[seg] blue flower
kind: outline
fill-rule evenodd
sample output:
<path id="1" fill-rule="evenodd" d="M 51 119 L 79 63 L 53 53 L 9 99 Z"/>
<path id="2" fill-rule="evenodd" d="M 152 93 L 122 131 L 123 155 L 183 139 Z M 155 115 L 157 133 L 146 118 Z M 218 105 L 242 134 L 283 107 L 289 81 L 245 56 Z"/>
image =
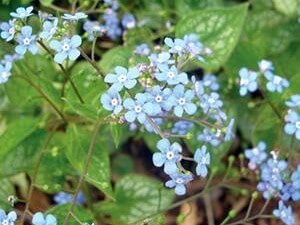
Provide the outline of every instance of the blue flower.
<path id="1" fill-rule="evenodd" d="M 267 156 L 266 150 L 266 146 L 265 142 L 261 142 L 263 141 L 259 142 L 257 146 L 251 149 L 246 149 L 245 152 L 245 157 L 249 160 L 249 164 L 248 164 L 250 169 L 254 170 L 257 166 L 258 165 L 260 165 L 266 160 Z"/>
<path id="2" fill-rule="evenodd" d="M 21 28 L 21 33 L 18 37 L 17 40 L 18 44 L 15 49 L 16 53 L 23 55 L 25 54 L 27 50 L 31 52 L 32 54 L 36 54 L 38 52 L 38 48 L 36 44 L 36 35 L 32 35 L 32 28 L 29 26 L 25 26 Z"/>
<path id="3" fill-rule="evenodd" d="M 230 141 L 234 136 L 233 129 L 235 121 L 235 119 L 233 118 L 231 118 L 229 123 L 227 127 L 226 128 L 224 139 L 226 141 Z"/>
<path id="4" fill-rule="evenodd" d="M 203 110 L 205 114 L 209 113 L 209 111 L 213 109 L 216 110 L 221 108 L 223 104 L 223 102 L 218 98 L 220 97 L 218 93 L 213 92 L 209 94 L 204 94 L 200 100 L 200 105 Z"/>
<path id="5" fill-rule="evenodd" d="M 107 32 L 108 37 L 109 37 L 114 40 L 122 34 L 122 31 L 119 24 L 119 20 L 117 15 L 115 11 L 112 9 L 108 8 L 105 12 L 103 16 L 104 22 L 105 20 L 105 25 Z"/>
<path id="6" fill-rule="evenodd" d="M 7 22 L 2 23 L 0 27 L 1 31 L 2 30 L 1 34 L 1 38 L 7 40 L 5 41 L 9 41 L 13 39 L 16 31 L 15 28 L 15 21 L 13 20 L 9 20 L 7 24 Z"/>
<path id="7" fill-rule="evenodd" d="M 54 196 L 54 201 L 58 204 L 65 204 L 71 202 L 73 199 L 73 195 L 62 191 L 58 193 Z M 76 203 L 78 204 L 82 204 L 86 201 L 85 197 L 82 192 L 79 192 L 76 199 Z"/>
<path id="8" fill-rule="evenodd" d="M 197 140 L 202 141 L 205 143 L 209 143 L 213 146 L 217 146 L 219 145 L 221 141 L 220 138 L 221 132 L 219 129 L 216 134 L 209 129 L 208 128 L 204 128 L 203 133 L 199 134 L 197 138 Z"/>
<path id="9" fill-rule="evenodd" d="M 300 188 L 298 188 L 298 189 L 294 187 L 292 183 L 287 183 L 289 184 L 285 184 L 281 190 L 281 194 L 280 196 L 282 200 L 287 201 L 291 199 L 294 201 L 299 201 L 300 199 Z"/>
<path id="10" fill-rule="evenodd" d="M 184 54 L 185 46 L 185 41 L 181 39 L 176 38 L 174 41 L 170 38 L 168 37 L 164 39 L 165 44 L 170 48 L 169 51 L 170 53 L 177 54 L 180 56 L 182 56 Z"/>
<path id="11" fill-rule="evenodd" d="M 173 126 L 171 132 L 172 130 L 172 133 L 180 135 L 186 135 L 189 131 L 194 125 L 192 122 L 186 121 L 180 121 L 176 122 Z"/>
<path id="12" fill-rule="evenodd" d="M 295 218 L 294 218 L 291 206 L 288 206 L 288 207 L 284 205 L 283 201 L 279 201 L 278 208 L 273 211 L 273 215 L 276 217 L 281 219 L 285 224 L 286 225 L 294 225 L 295 223 Z"/>
<path id="13" fill-rule="evenodd" d="M 10 212 L 6 215 L 5 211 L 1 209 L 0 210 L 0 224 L 5 225 L 14 225 L 15 220 L 16 222 L 17 216 L 16 212 L 12 211 Z"/>
<path id="14" fill-rule="evenodd" d="M 271 72 L 270 71 L 266 71 L 264 74 L 266 78 L 268 81 L 266 86 L 267 88 L 270 92 L 274 92 L 276 91 L 281 93 L 283 90 L 283 89 L 288 87 L 289 85 L 289 84 L 288 80 L 277 75 L 275 75 Z"/>
<path id="15" fill-rule="evenodd" d="M 50 43 L 50 47 L 56 51 L 57 53 L 56 55 L 55 53 L 54 61 L 60 64 L 62 64 L 64 60 L 68 58 L 73 61 L 77 59 L 80 55 L 80 51 L 78 49 L 82 42 L 81 37 L 78 35 L 74 35 L 71 39 L 69 38 L 65 38 L 62 40 L 61 41 L 53 40 Z"/>
<path id="16" fill-rule="evenodd" d="M 127 71 L 127 69 L 123 67 L 119 66 L 118 65 L 115 69 L 115 73 L 117 74 L 113 74 L 111 73 L 107 74 L 104 80 L 107 84 L 108 83 L 112 84 L 111 88 L 116 89 L 114 90 L 120 91 L 122 90 L 124 86 L 128 89 L 132 89 L 137 83 L 137 82 L 136 78 L 139 76 L 139 72 L 137 68 L 136 67 L 132 68 Z"/>
<path id="17" fill-rule="evenodd" d="M 148 94 L 149 102 L 151 102 L 152 103 L 154 108 L 153 109 L 154 114 L 158 114 L 162 112 L 162 110 L 168 111 L 171 110 L 172 106 L 172 104 L 169 100 L 170 96 L 171 96 L 172 92 L 169 88 L 166 88 L 162 90 L 160 86 L 156 85 L 149 90 Z"/>
<path id="18" fill-rule="evenodd" d="M 291 179 L 293 187 L 297 189 L 300 189 L 300 165 L 298 165 L 297 170 L 294 171 L 291 176 Z"/>
<path id="19" fill-rule="evenodd" d="M 84 19 L 88 17 L 85 13 L 79 12 L 78 12 L 74 14 L 64 14 L 62 17 L 63 19 L 71 21 L 77 21 L 81 19 Z"/>
<path id="20" fill-rule="evenodd" d="M 163 52 L 159 54 L 152 53 L 154 54 L 152 54 L 148 57 L 150 61 L 150 65 L 156 69 L 157 69 L 156 67 L 160 64 L 174 64 L 174 60 L 171 59 L 171 55 L 167 52 Z"/>
<path id="21" fill-rule="evenodd" d="M 263 197 L 266 199 L 270 199 L 270 198 L 275 196 L 277 195 L 279 190 L 274 187 L 270 182 L 266 181 L 262 181 L 258 183 L 257 188 L 259 191 L 263 193 Z"/>
<path id="22" fill-rule="evenodd" d="M 122 21 L 122 23 L 121 21 L 123 27 L 127 29 L 131 29 L 135 27 L 136 26 L 136 22 L 135 18 L 132 14 L 128 13 L 125 13 L 123 16 Z"/>
<path id="23" fill-rule="evenodd" d="M 152 124 L 148 122 L 150 121 L 146 120 L 145 120 L 144 124 L 143 124 L 146 130 L 150 133 L 156 132 L 154 133 L 158 134 L 156 130 L 154 128 Z M 164 122 L 162 118 L 156 118 L 152 119 L 153 123 L 158 127 Z"/>
<path id="24" fill-rule="evenodd" d="M 174 106 L 174 114 L 179 117 L 182 117 L 184 110 L 188 115 L 192 115 L 196 112 L 197 108 L 197 106 L 191 101 L 193 100 L 195 95 L 193 91 L 191 90 L 187 90 L 185 93 L 184 86 L 180 84 L 178 85 L 176 85 L 173 91 L 173 94 L 170 98 L 170 100 Z"/>
<path id="25" fill-rule="evenodd" d="M 136 47 L 134 51 L 135 54 L 140 55 L 146 56 L 150 55 L 151 51 L 149 47 L 146 43 L 142 43 L 144 44 L 141 44 L 137 46 Z"/>
<path id="26" fill-rule="evenodd" d="M 42 21 L 49 20 L 55 20 L 58 19 L 51 14 L 46 12 L 40 11 L 38 11 L 38 15 L 39 17 Z"/>
<path id="27" fill-rule="evenodd" d="M 217 81 L 217 77 L 215 75 L 209 74 L 205 74 L 203 78 L 202 83 L 204 87 L 208 88 L 213 91 L 217 91 L 219 89 L 219 85 Z"/>
<path id="28" fill-rule="evenodd" d="M 203 177 L 203 178 L 207 177 L 208 172 L 207 165 L 211 164 L 210 163 L 210 154 L 207 150 L 206 146 L 202 146 L 202 147 L 197 149 L 194 155 L 194 159 L 196 162 L 197 163 L 196 172 L 197 175 Z"/>
<path id="29" fill-rule="evenodd" d="M 103 106 L 106 110 L 113 111 L 114 114 L 116 114 L 120 113 L 122 109 L 123 109 L 121 96 L 119 94 L 115 89 L 111 88 L 108 91 L 101 96 L 101 102 Z"/>
<path id="30" fill-rule="evenodd" d="M 190 174 L 175 173 L 170 175 L 171 179 L 165 183 L 166 187 L 170 188 L 174 188 L 175 186 L 175 193 L 178 195 L 183 195 L 186 193 L 186 189 L 185 185 L 191 181 L 193 180 L 193 178 L 191 174 Z"/>
<path id="31" fill-rule="evenodd" d="M 168 139 L 162 139 L 157 143 L 157 147 L 160 151 L 153 154 L 153 163 L 156 167 L 160 167 L 164 165 L 164 172 L 169 175 L 177 172 L 178 168 L 177 169 L 177 164 L 181 159 L 181 157 L 182 147 L 176 142 L 171 145 Z"/>
<path id="32" fill-rule="evenodd" d="M 298 93 L 297 95 L 293 95 L 291 96 L 289 101 L 286 101 L 286 105 L 289 107 L 293 108 L 296 107 L 300 107 L 300 96 Z"/>
<path id="33" fill-rule="evenodd" d="M 131 123 L 136 119 L 142 124 L 145 122 L 147 113 L 149 115 L 151 115 L 153 112 L 153 106 L 151 103 L 147 102 L 147 98 L 146 94 L 138 93 L 135 97 L 136 100 L 130 99 L 132 98 L 125 99 L 124 103 L 123 104 L 127 111 L 124 116 L 125 116 L 126 121 L 130 122 Z"/>
<path id="34" fill-rule="evenodd" d="M 32 220 L 32 224 L 35 225 L 57 225 L 57 221 L 55 217 L 54 216 L 50 214 L 45 217 L 42 212 L 38 212 L 34 214 Z"/>
<path id="35" fill-rule="evenodd" d="M 105 3 L 114 10 L 117 10 L 119 7 L 118 1 L 116 0 L 104 0 Z"/>
<path id="36" fill-rule="evenodd" d="M 250 93 L 251 92 L 253 92 L 257 90 L 258 86 L 257 80 L 258 74 L 257 72 L 251 71 L 244 67 L 242 68 L 241 68 L 239 72 L 240 80 L 240 94 L 241 96 L 245 96 L 249 90 Z"/>
<path id="37" fill-rule="evenodd" d="M 204 61 L 203 57 L 201 55 L 203 51 L 203 45 L 200 41 L 199 43 L 198 36 L 195 34 L 189 34 L 184 36 L 183 40 L 185 44 L 184 49 L 185 53 L 189 55 L 193 58 L 195 58 L 201 61 Z"/>
<path id="38" fill-rule="evenodd" d="M 5 83 L 7 82 L 9 77 L 11 76 L 11 63 L 7 63 L 4 65 L 0 64 L 0 84 Z"/>
<path id="39" fill-rule="evenodd" d="M 88 38 L 89 41 L 93 41 L 95 37 L 102 35 L 106 30 L 104 26 L 100 25 L 101 24 L 97 21 L 92 21 L 88 20 L 84 23 L 83 28 L 88 34 L 89 35 Z"/>
<path id="40" fill-rule="evenodd" d="M 267 71 L 273 71 L 274 69 L 272 62 L 267 60 L 261 60 L 258 64 L 259 68 L 262 73 L 265 73 Z"/>
<path id="41" fill-rule="evenodd" d="M 155 73 L 155 78 L 159 81 L 165 81 L 170 85 L 176 85 L 180 83 L 185 84 L 189 83 L 188 82 L 188 77 L 186 73 L 182 72 L 180 73 L 174 65 L 169 68 L 169 66 L 165 64 L 159 64 L 158 67 L 160 71 L 161 72 Z"/>
<path id="42" fill-rule="evenodd" d="M 33 7 L 31 6 L 29 7 L 26 8 L 26 9 L 22 7 L 17 8 L 16 11 L 17 12 L 14 12 L 10 13 L 11 16 L 17 18 L 23 19 L 28 17 L 34 14 L 32 13 Z"/>
<path id="43" fill-rule="evenodd" d="M 43 30 L 40 34 L 39 36 L 43 39 L 47 41 L 48 41 L 52 38 L 55 33 L 57 29 L 58 20 L 56 18 L 53 22 L 47 21 L 46 20 L 43 24 Z"/>
<path id="44" fill-rule="evenodd" d="M 289 135 L 295 135 L 298 140 L 300 140 L 300 117 L 298 113 L 294 111 L 290 111 L 286 117 L 285 119 L 286 121 L 286 125 L 285 123 L 284 129 L 285 133 Z"/>

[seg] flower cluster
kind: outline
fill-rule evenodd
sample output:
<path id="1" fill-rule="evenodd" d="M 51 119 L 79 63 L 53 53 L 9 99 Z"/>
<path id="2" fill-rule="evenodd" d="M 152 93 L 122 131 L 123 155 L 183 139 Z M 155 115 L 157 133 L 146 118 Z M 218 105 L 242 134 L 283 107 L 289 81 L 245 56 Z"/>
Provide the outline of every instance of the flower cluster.
<path id="1" fill-rule="evenodd" d="M 62 191 L 58 193 L 54 196 L 53 201 L 54 199 L 55 203 L 60 204 L 65 204 L 71 202 L 73 199 L 73 195 Z M 84 204 L 86 200 L 86 199 L 82 192 L 79 192 L 76 199 L 76 203 L 79 204 Z"/>
<path id="2" fill-rule="evenodd" d="M 287 115 L 286 114 L 285 119 L 286 125 L 285 123 L 284 129 L 285 133 L 289 135 L 293 135 L 297 138 L 296 139 L 300 140 L 300 95 L 296 94 L 297 95 L 292 95 L 290 98 L 290 100 L 286 101 L 286 104 L 289 108 Z"/>
<path id="3" fill-rule="evenodd" d="M 274 74 L 274 68 L 272 62 L 265 60 L 263 60 L 258 63 L 259 69 L 259 71 L 253 71 L 248 69 L 244 67 L 240 69 L 239 73 L 240 79 L 239 78 L 240 90 L 240 94 L 241 96 L 245 96 L 248 92 L 255 92 L 259 87 L 259 78 L 263 76 L 266 80 L 262 81 L 262 82 L 266 83 L 266 89 L 271 92 L 277 92 L 281 93 L 283 90 L 289 86 L 289 84 L 288 80 L 278 75 Z"/>
<path id="4" fill-rule="evenodd" d="M 300 165 L 298 165 L 297 169 L 291 172 L 286 161 L 278 159 L 278 152 L 272 151 L 270 156 L 266 151 L 267 147 L 264 142 L 260 142 L 257 146 L 251 149 L 245 149 L 245 155 L 249 162 L 249 167 L 251 170 L 255 170 L 259 172 L 260 176 L 260 181 L 257 186 L 258 190 L 262 192 L 265 199 L 269 199 L 275 197 L 279 199 L 278 208 L 273 211 L 274 215 L 279 218 L 287 225 L 291 225 L 295 224 L 295 219 L 293 215 L 291 206 L 286 206 L 284 202 L 286 202 L 290 200 L 295 201 L 300 201 Z"/>
<path id="5" fill-rule="evenodd" d="M 215 75 L 207 74 L 200 80 L 196 79 L 196 74 L 189 78 L 189 74 L 182 70 L 184 64 L 193 59 L 205 61 L 207 49 L 203 45 L 195 34 L 190 34 L 181 39 L 178 38 L 174 39 L 166 37 L 164 41 L 166 45 L 158 48 L 157 52 L 151 53 L 149 48 L 146 44 L 138 45 L 134 53 L 148 57 L 148 63 L 141 63 L 128 69 L 120 66 L 115 67 L 114 72 L 106 75 L 104 81 L 110 86 L 109 90 L 102 95 L 100 101 L 105 109 L 112 112 L 112 116 L 130 124 L 131 129 L 136 129 L 139 123 L 146 131 L 160 135 L 161 139 L 157 144 L 159 152 L 153 153 L 153 164 L 157 167 L 162 167 L 165 173 L 172 179 L 166 182 L 166 187 L 175 188 L 176 194 L 181 195 L 186 194 L 186 189 L 185 185 L 193 179 L 192 173 L 184 168 L 181 163 L 182 160 L 187 160 L 196 163 L 196 174 L 204 179 L 208 174 L 208 167 L 210 163 L 210 154 L 206 145 L 210 143 L 215 146 L 231 139 L 233 135 L 232 131 L 234 123 L 234 119 L 228 120 L 226 114 L 222 111 L 223 102 L 220 98 L 220 96 L 216 91 L 220 88 Z M 190 131 L 197 125 L 201 125 L 204 133 L 200 133 L 198 138 L 200 147 L 196 150 L 193 158 L 185 157 L 183 153 L 182 145 L 178 142 L 170 140 L 170 138 L 187 137 Z M 164 131 L 171 128 L 171 132 Z M 204 120 L 198 118 L 208 118 Z"/>

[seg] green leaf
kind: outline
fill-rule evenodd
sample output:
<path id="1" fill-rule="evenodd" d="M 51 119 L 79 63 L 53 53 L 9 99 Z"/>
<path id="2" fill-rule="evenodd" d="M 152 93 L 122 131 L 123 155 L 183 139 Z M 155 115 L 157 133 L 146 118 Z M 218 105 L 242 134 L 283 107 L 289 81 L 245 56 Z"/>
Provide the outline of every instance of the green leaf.
<path id="1" fill-rule="evenodd" d="M 199 63 L 204 69 L 210 70 L 217 69 L 224 64 L 230 55 L 237 43 L 238 42 L 247 13 L 248 4 L 239 5 L 239 6 L 215 9 L 208 9 L 195 12 L 189 14 L 179 21 L 176 27 L 176 36 L 181 37 L 187 34 L 194 33 L 198 34 L 201 42 L 207 47 L 211 48 L 213 53 L 209 56 L 205 58 L 205 63 Z"/>
<path id="2" fill-rule="evenodd" d="M 13 149 L 15 148 L 24 140 L 36 130 L 38 126 L 38 120 L 31 118 L 21 118 L 17 120 L 16 120 L 9 124 L 4 133 L 4 134 L 0 136 L 0 144 L 1 142 L 0 149 L 0 163 L 6 155 L 7 154 Z"/>
<path id="3" fill-rule="evenodd" d="M 106 73 L 112 72 L 115 67 L 118 66 L 128 67 L 129 60 L 131 56 L 131 50 L 127 48 L 120 46 L 119 46 L 110 50 L 104 54 L 102 59 L 99 64 L 103 72 Z"/>
<path id="4" fill-rule="evenodd" d="M 100 137 L 100 135 L 105 135 L 101 128 L 100 129 L 99 136 L 96 143 L 94 147 L 93 154 L 89 165 L 87 174 L 85 177 L 87 182 L 89 182 L 102 191 L 109 197 L 113 198 L 112 188 L 110 181 L 110 167 L 108 150 L 105 143 Z M 82 172 L 86 161 L 87 152 L 89 148 L 91 140 L 91 133 L 81 128 L 79 128 L 74 125 L 70 125 L 67 131 L 68 139 L 65 153 L 72 166 L 80 172 Z"/>
<path id="5" fill-rule="evenodd" d="M 134 222 L 144 218 L 160 210 L 164 209 L 169 206 L 172 202 L 174 198 L 174 191 L 165 189 L 158 181 L 145 177 L 137 175 L 128 175 L 122 179 L 116 184 L 115 191 L 115 201 L 108 201 L 100 203 L 98 209 L 99 213 L 111 216 L 114 223 L 112 224 L 126 224 L 131 223 L 138 224 Z"/>
<path id="6" fill-rule="evenodd" d="M 97 120 L 98 117 L 97 112 L 94 106 L 92 106 L 88 103 L 86 103 L 84 104 L 73 101 L 69 101 L 68 99 L 64 99 L 68 106 L 70 106 L 70 108 L 78 114 L 93 121 Z"/>
<path id="7" fill-rule="evenodd" d="M 11 182 L 7 179 L 1 179 L 0 182 L 1 182 L 0 191 L 0 208 L 4 209 L 3 210 L 7 211 L 12 208 L 12 207 L 8 201 L 8 197 L 11 196 L 16 196 L 15 189 Z"/>
<path id="8" fill-rule="evenodd" d="M 298 0 L 273 0 L 273 2 L 275 9 L 284 14 L 288 16 L 296 16 L 297 14 L 297 10 L 299 9 L 300 5 L 300 1 Z"/>
<path id="9" fill-rule="evenodd" d="M 65 204 L 61 205 L 58 205 L 52 208 L 45 213 L 48 214 L 52 214 L 56 217 L 57 221 L 57 224 L 63 224 L 65 218 L 69 210 L 70 206 L 70 204 Z M 94 222 L 93 216 L 91 212 L 81 206 L 77 205 L 76 205 L 74 209 L 73 213 L 83 224 L 88 223 L 86 224 L 90 224 Z M 71 216 L 70 222 L 67 224 L 72 225 L 77 225 L 80 223 L 77 221 L 72 217 Z"/>
<path id="10" fill-rule="evenodd" d="M 54 0 L 39 0 L 41 4 L 46 6 L 51 5 Z"/>
<path id="11" fill-rule="evenodd" d="M 138 27 L 128 30 L 124 35 L 124 41 L 126 46 L 132 46 L 134 47 L 140 44 L 144 43 L 151 44 L 151 40 L 152 34 L 150 30 L 146 27 L 145 26 L 143 27 Z"/>
<path id="12" fill-rule="evenodd" d="M 113 137 L 116 148 L 118 148 L 119 145 L 121 141 L 123 134 L 124 128 L 125 127 L 121 125 L 116 123 L 110 123 L 110 127 L 112 136 Z"/>

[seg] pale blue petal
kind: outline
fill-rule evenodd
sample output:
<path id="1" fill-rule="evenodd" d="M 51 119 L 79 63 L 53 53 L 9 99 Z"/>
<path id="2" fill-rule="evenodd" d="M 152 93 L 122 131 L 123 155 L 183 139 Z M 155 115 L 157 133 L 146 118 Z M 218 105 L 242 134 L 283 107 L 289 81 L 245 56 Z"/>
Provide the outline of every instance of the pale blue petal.
<path id="1" fill-rule="evenodd" d="M 127 112 L 126 112 L 124 116 L 125 116 L 126 121 L 131 123 L 132 122 L 135 120 L 137 115 L 136 114 L 134 111 L 129 111 Z"/>
<path id="2" fill-rule="evenodd" d="M 60 52 L 56 54 L 54 58 L 54 61 L 60 64 L 62 64 L 65 59 L 67 58 L 67 54 L 64 52 Z"/>
<path id="3" fill-rule="evenodd" d="M 196 173 L 197 175 L 202 177 L 205 178 L 207 176 L 208 172 L 208 171 L 206 166 L 202 164 L 198 164 L 196 168 Z"/>
<path id="4" fill-rule="evenodd" d="M 284 130 L 287 134 L 291 135 L 295 133 L 296 129 L 296 126 L 293 124 L 289 123 L 284 126 Z"/>
<path id="5" fill-rule="evenodd" d="M 71 38 L 70 42 L 70 46 L 73 48 L 76 48 L 80 46 L 82 42 L 81 37 L 79 35 L 75 35 Z"/>
<path id="6" fill-rule="evenodd" d="M 126 80 L 124 84 L 124 86 L 128 89 L 132 89 L 137 83 L 137 81 L 133 79 L 129 79 L 131 80 Z"/>
<path id="7" fill-rule="evenodd" d="M 175 189 L 175 193 L 178 195 L 184 195 L 186 192 L 186 188 L 183 184 L 179 184 L 177 185 L 176 185 Z"/>
<path id="8" fill-rule="evenodd" d="M 110 73 L 106 75 L 104 81 L 107 83 L 113 83 L 118 82 L 117 76 L 118 77 L 116 74 L 112 74 Z"/>
<path id="9" fill-rule="evenodd" d="M 153 162 L 153 163 L 156 167 L 160 167 L 164 164 L 166 159 L 164 154 L 160 153 L 161 152 L 158 152 L 154 153 L 152 158 Z"/>
<path id="10" fill-rule="evenodd" d="M 195 113 L 197 109 L 196 105 L 192 103 L 187 103 L 184 105 L 184 109 L 187 114 L 191 115 Z"/>
<path id="11" fill-rule="evenodd" d="M 166 160 L 164 164 L 164 171 L 165 173 L 170 175 L 171 174 L 176 173 L 178 169 L 176 163 L 171 161 Z"/>
<path id="12" fill-rule="evenodd" d="M 164 153 L 169 150 L 170 146 L 170 143 L 168 139 L 160 139 L 162 140 L 158 141 L 157 145 L 156 145 L 158 149 L 162 151 Z"/>
<path id="13" fill-rule="evenodd" d="M 183 113 L 183 108 L 180 106 L 175 106 L 174 110 L 174 114 L 178 117 L 182 117 Z"/>
<path id="14" fill-rule="evenodd" d="M 19 46 L 16 46 L 15 50 L 16 52 L 17 53 L 21 55 L 24 55 L 26 51 L 27 50 L 25 46 L 21 45 L 17 45 Z"/>
<path id="15" fill-rule="evenodd" d="M 70 50 L 68 56 L 69 54 L 69 59 L 73 61 L 77 59 L 80 55 L 80 51 L 77 49 L 72 49 Z"/>
<path id="16" fill-rule="evenodd" d="M 134 100 L 133 100 L 129 98 L 127 100 L 126 98 L 123 104 L 126 109 L 133 109 L 135 107 L 135 103 Z"/>

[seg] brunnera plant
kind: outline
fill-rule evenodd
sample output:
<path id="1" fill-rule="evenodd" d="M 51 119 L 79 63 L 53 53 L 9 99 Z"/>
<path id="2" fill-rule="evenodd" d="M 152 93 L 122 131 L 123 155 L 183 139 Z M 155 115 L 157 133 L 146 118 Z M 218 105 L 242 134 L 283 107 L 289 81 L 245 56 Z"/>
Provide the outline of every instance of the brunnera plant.
<path id="1" fill-rule="evenodd" d="M 165 217 L 167 211 L 194 201 L 202 201 L 200 210 L 205 211 L 205 224 L 245 224 L 261 219 L 278 219 L 288 225 L 296 224 L 299 219 L 296 203 L 300 201 L 300 175 L 299 152 L 300 128 L 300 90 L 298 60 L 300 53 L 298 14 L 299 1 L 291 0 L 284 5 L 281 1 L 271 0 L 262 2 L 254 0 L 244 2 L 215 0 L 211 1 L 142 1 L 110 0 L 80 1 L 74 0 L 57 2 L 49 0 L 27 1 L 5 1 L 0 4 L 7 16 L 0 24 L 1 33 L 0 66 L 1 99 L 0 174 L 2 185 L 0 196 L 0 224 L 64 225 L 69 224 L 169 224 Z M 246 198 L 248 202 L 247 208 L 237 209 L 234 204 L 224 206 L 221 217 L 215 217 L 212 203 L 217 191 Z M 43 209 L 39 209 L 39 204 L 34 197 L 37 192 L 52 199 Z M 178 224 L 189 223 L 189 213 L 174 214 Z M 250 184 L 252 188 L 245 188 L 243 184 Z"/>

